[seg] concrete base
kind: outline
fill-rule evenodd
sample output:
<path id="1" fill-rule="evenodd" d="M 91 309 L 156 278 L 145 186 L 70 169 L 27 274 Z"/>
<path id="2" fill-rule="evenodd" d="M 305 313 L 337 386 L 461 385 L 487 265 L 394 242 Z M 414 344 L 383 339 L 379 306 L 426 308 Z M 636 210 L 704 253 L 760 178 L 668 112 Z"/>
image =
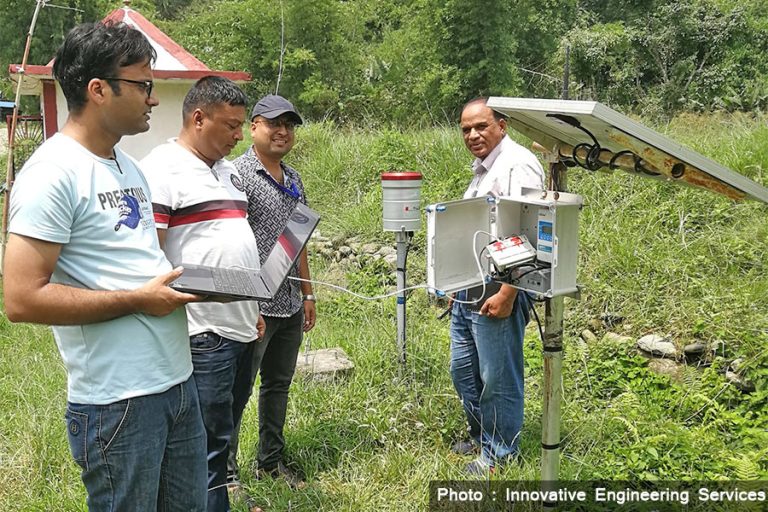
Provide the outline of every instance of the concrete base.
<path id="1" fill-rule="evenodd" d="M 328 382 L 347 375 L 353 370 L 354 364 L 349 358 L 343 349 L 337 347 L 324 349 L 313 350 L 306 352 L 300 352 L 297 359 L 297 363 L 296 372 L 301 375 L 306 379 L 319 382 Z"/>

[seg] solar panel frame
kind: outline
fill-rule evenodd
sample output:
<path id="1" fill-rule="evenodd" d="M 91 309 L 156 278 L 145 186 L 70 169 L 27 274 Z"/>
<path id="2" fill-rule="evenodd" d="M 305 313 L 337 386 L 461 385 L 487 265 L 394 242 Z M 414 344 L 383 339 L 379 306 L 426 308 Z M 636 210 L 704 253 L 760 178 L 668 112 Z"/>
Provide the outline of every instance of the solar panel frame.
<path id="1" fill-rule="evenodd" d="M 576 146 L 581 143 L 593 143 L 586 133 L 565 121 L 563 116 L 574 118 L 595 136 L 600 146 L 615 154 L 621 151 L 631 151 L 643 160 L 649 168 L 660 173 L 658 178 L 706 189 L 737 199 L 750 198 L 768 203 L 768 189 L 751 180 L 598 102 L 583 101 L 501 97 L 490 97 L 486 105 L 508 117 L 507 124 L 552 151 L 559 146 Z M 638 173 L 648 178 L 650 173 Z"/>

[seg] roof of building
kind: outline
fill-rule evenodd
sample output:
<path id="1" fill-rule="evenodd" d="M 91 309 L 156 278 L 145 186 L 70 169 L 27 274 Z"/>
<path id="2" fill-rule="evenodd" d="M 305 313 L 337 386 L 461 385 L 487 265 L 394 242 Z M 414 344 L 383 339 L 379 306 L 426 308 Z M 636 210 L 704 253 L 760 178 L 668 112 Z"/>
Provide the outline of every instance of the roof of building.
<path id="1" fill-rule="evenodd" d="M 250 81 L 251 77 L 250 73 L 239 71 L 220 71 L 212 70 L 139 13 L 130 8 L 130 1 L 124 1 L 125 6 L 114 10 L 105 17 L 103 21 L 123 22 L 134 27 L 145 35 L 157 52 L 157 59 L 153 67 L 153 76 L 158 80 L 171 79 L 194 81 L 208 75 L 213 75 L 226 77 L 238 82 Z M 28 65 L 25 70 L 26 77 L 38 79 L 52 79 L 52 69 L 53 59 L 47 65 Z M 10 64 L 8 72 L 15 76 L 21 66 L 17 64 Z"/>

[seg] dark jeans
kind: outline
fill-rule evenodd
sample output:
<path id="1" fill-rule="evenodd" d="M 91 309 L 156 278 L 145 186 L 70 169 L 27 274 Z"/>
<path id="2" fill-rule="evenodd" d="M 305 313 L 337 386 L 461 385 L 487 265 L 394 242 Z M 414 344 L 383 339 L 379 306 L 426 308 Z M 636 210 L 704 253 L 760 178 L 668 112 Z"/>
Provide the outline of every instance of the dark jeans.
<path id="1" fill-rule="evenodd" d="M 68 403 L 65 416 L 69 443 L 72 456 L 82 469 L 82 479 L 88 493 L 87 503 L 89 511 L 170 511 L 185 512 L 206 510 L 205 481 L 206 470 L 205 451 L 205 435 L 201 418 L 197 391 L 193 377 L 161 393 L 136 397 L 104 405 Z"/>
<path id="2" fill-rule="evenodd" d="M 230 442 L 234 427 L 239 422 L 251 392 L 251 382 L 253 355 L 255 342 L 244 343 L 228 339 L 211 332 L 205 332 L 190 337 L 193 367 L 207 439 L 208 477 L 208 512 L 228 512 L 229 508 L 227 488 L 227 460 L 230 448 Z"/>
<path id="3" fill-rule="evenodd" d="M 295 370 L 299 350 L 303 336 L 303 325 L 304 319 L 303 308 L 288 318 L 265 316 L 266 332 L 263 340 L 256 343 L 253 358 L 253 371 L 251 379 L 251 386 L 255 381 L 257 372 L 260 372 L 261 380 L 259 391 L 259 442 L 257 460 L 257 467 L 268 470 L 275 468 L 281 459 L 285 443 L 283 432 L 286 416 L 289 389 Z M 236 459 L 240 424 L 238 423 L 232 438 L 229 462 L 230 474 L 236 474 L 238 470 Z"/>

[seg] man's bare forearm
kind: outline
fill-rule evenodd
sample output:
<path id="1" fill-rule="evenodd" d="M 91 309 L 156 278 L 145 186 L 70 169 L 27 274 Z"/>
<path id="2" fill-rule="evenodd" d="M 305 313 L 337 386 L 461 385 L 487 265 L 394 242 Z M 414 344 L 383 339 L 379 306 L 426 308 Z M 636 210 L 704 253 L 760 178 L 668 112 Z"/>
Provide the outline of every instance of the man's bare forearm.
<path id="1" fill-rule="evenodd" d="M 141 311 L 141 298 L 139 290 L 127 291 L 101 291 L 81 289 L 54 283 L 48 283 L 23 299 L 6 296 L 6 313 L 11 322 L 23 322 L 53 325 L 78 325 L 102 322 Z"/>

